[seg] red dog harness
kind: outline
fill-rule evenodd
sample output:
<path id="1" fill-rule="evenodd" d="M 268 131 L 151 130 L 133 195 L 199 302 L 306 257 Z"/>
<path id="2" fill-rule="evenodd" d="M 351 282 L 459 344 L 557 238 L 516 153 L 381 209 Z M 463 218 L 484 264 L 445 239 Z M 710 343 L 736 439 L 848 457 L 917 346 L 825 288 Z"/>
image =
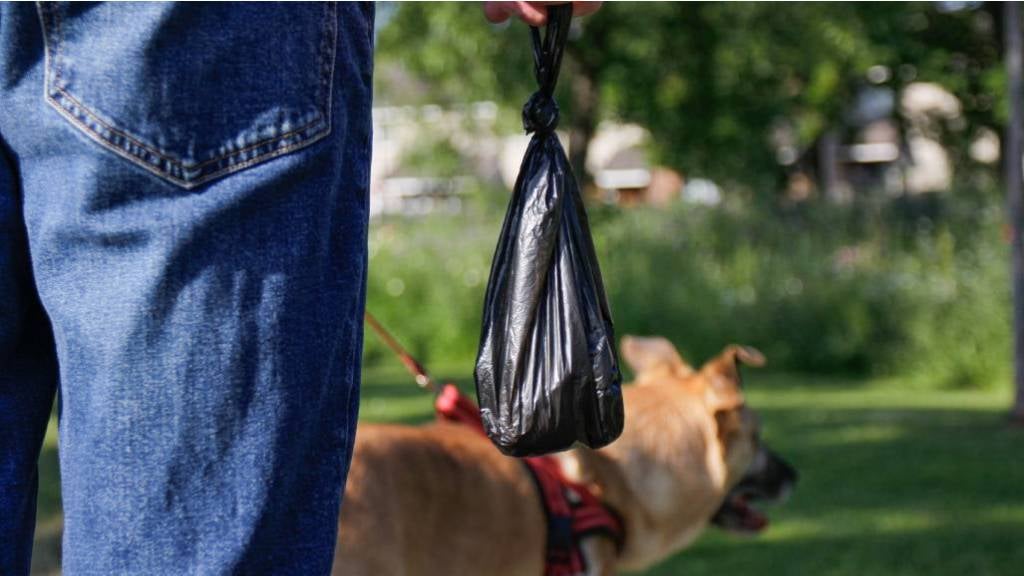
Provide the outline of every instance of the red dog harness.
<path id="1" fill-rule="evenodd" d="M 621 548 L 624 540 L 624 531 L 619 517 L 599 500 L 587 486 L 565 479 L 556 459 L 550 456 L 522 458 L 538 488 L 548 522 L 548 535 L 546 547 L 545 576 L 578 576 L 584 574 L 587 567 L 579 545 L 583 536 L 600 533 L 607 535 Z M 483 435 L 484 431 L 478 408 L 473 401 L 464 395 L 453 384 L 446 384 L 435 400 L 435 411 L 439 419 L 469 426 Z"/>

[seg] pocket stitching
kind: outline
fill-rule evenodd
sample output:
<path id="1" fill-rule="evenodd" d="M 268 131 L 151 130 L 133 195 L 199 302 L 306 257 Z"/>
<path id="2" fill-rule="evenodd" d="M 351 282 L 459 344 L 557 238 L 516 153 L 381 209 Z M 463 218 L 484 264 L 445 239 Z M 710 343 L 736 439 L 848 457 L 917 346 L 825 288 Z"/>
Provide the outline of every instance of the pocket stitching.
<path id="1" fill-rule="evenodd" d="M 61 47 L 65 44 L 59 11 L 48 7 L 55 3 L 39 2 L 37 6 L 43 28 L 55 35 L 57 42 L 53 60 L 50 56 L 50 47 L 44 34 L 44 55 L 45 63 L 44 98 L 58 113 L 77 127 L 94 141 L 132 163 L 184 188 L 191 189 L 216 178 L 316 143 L 331 133 L 333 71 L 337 40 L 336 7 L 333 2 L 325 3 L 325 22 L 321 32 L 321 45 L 319 53 L 320 93 L 317 98 L 320 109 L 313 120 L 283 134 L 266 138 L 240 149 L 224 153 L 196 163 L 189 163 L 140 140 L 135 136 L 105 121 L 60 86 L 61 72 Z M 222 168 L 204 173 L 202 169 L 212 164 L 225 164 Z M 242 158 L 249 152 L 261 148 L 269 149 L 250 158 Z M 286 141 L 295 137 L 299 138 L 290 144 L 282 145 Z M 160 160 L 151 162 L 144 155 Z M 111 134 L 106 136 L 99 127 Z M 198 172 L 193 177 L 188 174 Z"/>

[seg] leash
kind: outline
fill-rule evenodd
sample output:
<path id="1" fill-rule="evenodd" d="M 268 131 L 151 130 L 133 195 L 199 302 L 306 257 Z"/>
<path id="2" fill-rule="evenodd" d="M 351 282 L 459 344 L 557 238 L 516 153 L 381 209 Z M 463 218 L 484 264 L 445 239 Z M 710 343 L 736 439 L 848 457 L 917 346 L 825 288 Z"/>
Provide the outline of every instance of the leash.
<path id="1" fill-rule="evenodd" d="M 380 323 L 369 311 L 364 311 L 364 317 L 365 321 L 384 343 L 389 348 L 397 355 L 400 361 L 413 376 L 417 385 L 421 388 L 437 393 L 439 389 L 423 366 L 416 361 Z"/>

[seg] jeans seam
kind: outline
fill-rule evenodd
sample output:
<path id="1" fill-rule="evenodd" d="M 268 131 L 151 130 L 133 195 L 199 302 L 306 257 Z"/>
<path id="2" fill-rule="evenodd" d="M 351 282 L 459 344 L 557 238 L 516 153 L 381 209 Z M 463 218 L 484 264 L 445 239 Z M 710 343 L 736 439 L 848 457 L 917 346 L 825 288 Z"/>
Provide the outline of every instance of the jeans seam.
<path id="1" fill-rule="evenodd" d="M 191 189 L 223 175 L 235 172 L 315 143 L 331 133 L 331 90 L 337 38 L 336 5 L 332 2 L 325 3 L 325 13 L 319 52 L 319 93 L 316 98 L 319 109 L 315 118 L 299 127 L 282 134 L 264 139 L 243 148 L 215 156 L 197 163 L 189 163 L 143 142 L 126 130 L 102 119 L 87 106 L 62 88 L 59 81 L 63 78 L 61 52 L 64 41 L 60 12 L 51 3 L 39 2 L 38 8 L 44 31 L 53 33 L 55 41 L 53 59 L 49 58 L 50 46 L 44 42 L 47 57 L 44 75 L 44 99 L 62 116 L 97 143 L 133 164 L 184 188 Z M 261 149 L 267 150 L 244 160 L 245 153 Z M 214 170 L 203 170 L 209 165 L 215 165 Z M 294 139 L 290 144 L 281 144 Z"/>

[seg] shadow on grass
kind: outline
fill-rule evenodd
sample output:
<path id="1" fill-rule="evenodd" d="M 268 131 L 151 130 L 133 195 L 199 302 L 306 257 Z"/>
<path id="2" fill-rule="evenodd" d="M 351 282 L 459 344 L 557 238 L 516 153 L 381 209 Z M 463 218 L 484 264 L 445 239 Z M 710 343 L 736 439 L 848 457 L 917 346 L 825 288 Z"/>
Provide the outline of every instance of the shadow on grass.
<path id="1" fill-rule="evenodd" d="M 861 575 L 1014 575 L 1024 563 L 1024 500 L 1019 496 L 1024 477 L 1020 448 L 1024 443 L 1024 431 L 1006 427 L 1003 395 L 997 392 L 950 393 L 871 387 L 797 376 L 752 376 L 748 390 L 752 406 L 760 408 L 766 441 L 799 468 L 802 480 L 789 503 L 768 510 L 773 525 L 758 538 L 736 538 L 711 528 L 694 546 L 646 572 L 651 575 Z M 371 367 L 364 372 L 361 409 L 362 420 L 418 423 L 432 419 L 432 395 L 418 388 L 401 368 Z M 61 523 L 55 442 L 48 441 L 41 458 L 41 486 L 33 574 L 56 574 L 59 569 Z M 436 370 L 435 379 L 443 383 L 453 378 L 464 391 L 473 392 L 472 374 L 454 370 Z"/>
<path id="2" fill-rule="evenodd" d="M 39 466 L 40 483 L 37 504 L 37 517 L 31 573 L 36 576 L 48 576 L 60 574 L 62 528 L 63 526 L 60 497 L 59 467 L 56 443 L 49 438 L 40 455 Z M 55 416 L 52 416 L 50 427 L 55 435 Z"/>
<path id="3" fill-rule="evenodd" d="M 1024 555 L 1019 543 L 1021 525 L 1012 523 L 991 523 L 979 530 L 977 526 L 964 527 L 946 526 L 938 528 L 879 533 L 858 533 L 852 536 L 814 536 L 777 540 L 743 540 L 721 537 L 707 537 L 689 552 L 646 572 L 650 576 L 685 575 L 743 575 L 766 574 L 849 576 L 869 574 L 892 576 L 929 576 L 934 575 L 1011 576 L 1018 574 Z"/>

